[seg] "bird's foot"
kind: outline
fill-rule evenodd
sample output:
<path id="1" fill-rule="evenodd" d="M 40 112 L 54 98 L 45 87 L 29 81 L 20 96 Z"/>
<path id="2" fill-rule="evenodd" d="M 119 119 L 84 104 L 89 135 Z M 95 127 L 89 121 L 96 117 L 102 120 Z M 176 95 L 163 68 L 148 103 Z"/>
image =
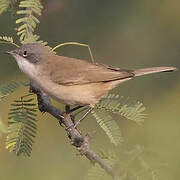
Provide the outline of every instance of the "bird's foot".
<path id="1" fill-rule="evenodd" d="M 58 121 L 61 127 L 63 127 L 63 124 L 62 126 L 64 117 L 63 115 L 59 115 L 60 118 L 58 118 Z"/>

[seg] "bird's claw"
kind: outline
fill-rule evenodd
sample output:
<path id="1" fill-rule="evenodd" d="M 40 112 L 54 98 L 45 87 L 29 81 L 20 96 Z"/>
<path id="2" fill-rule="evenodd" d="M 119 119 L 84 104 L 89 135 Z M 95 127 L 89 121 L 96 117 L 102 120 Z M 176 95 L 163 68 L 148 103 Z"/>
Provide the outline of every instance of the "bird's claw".
<path id="1" fill-rule="evenodd" d="M 64 117 L 63 115 L 59 115 L 60 118 L 58 118 L 60 126 L 63 127 L 63 120 L 61 120 L 65 118 Z"/>

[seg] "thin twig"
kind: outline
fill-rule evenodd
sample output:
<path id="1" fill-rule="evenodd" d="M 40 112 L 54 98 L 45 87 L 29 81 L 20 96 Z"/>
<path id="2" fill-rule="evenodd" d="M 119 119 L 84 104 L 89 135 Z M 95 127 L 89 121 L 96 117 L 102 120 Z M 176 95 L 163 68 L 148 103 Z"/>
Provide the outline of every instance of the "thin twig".
<path id="1" fill-rule="evenodd" d="M 59 44 L 52 48 L 52 51 L 54 51 L 58 48 L 68 45 L 76 45 L 80 46 L 87 47 L 91 58 L 91 61 L 94 63 L 95 62 L 91 49 L 89 45 L 87 44 L 76 42 L 67 42 Z"/>

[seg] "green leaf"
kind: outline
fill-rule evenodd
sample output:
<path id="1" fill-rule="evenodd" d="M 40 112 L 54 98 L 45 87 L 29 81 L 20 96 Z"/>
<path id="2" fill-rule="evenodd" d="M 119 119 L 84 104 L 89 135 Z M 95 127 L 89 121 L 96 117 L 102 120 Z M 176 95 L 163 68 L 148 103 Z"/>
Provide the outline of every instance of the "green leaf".
<path id="1" fill-rule="evenodd" d="M 19 10 L 18 9 L 17 14 L 26 14 L 26 15 L 31 13 L 31 10 Z"/>
<path id="2" fill-rule="evenodd" d="M 28 98 L 30 97 L 26 95 L 21 97 L 17 100 L 14 101 L 11 105 L 11 106 L 8 119 L 9 119 L 8 126 L 8 135 L 6 141 L 6 147 L 10 152 L 13 151 L 18 156 L 22 154 L 26 156 L 30 156 L 31 155 L 32 147 L 37 131 L 37 123 L 36 125 L 37 120 L 34 118 L 37 116 L 37 112 L 35 108 L 33 107 L 36 105 L 33 98 Z M 16 108 L 13 107 L 18 107 Z"/>
<path id="3" fill-rule="evenodd" d="M 22 17 L 24 18 L 21 18 L 17 20 L 16 19 L 16 24 L 22 23 L 26 23 L 28 20 L 28 18 L 26 17 Z"/>
<path id="4" fill-rule="evenodd" d="M 35 16 L 31 16 L 32 20 L 36 23 L 39 23 L 39 21 Z"/>
<path id="5" fill-rule="evenodd" d="M 91 112 L 93 116 L 97 121 L 97 122 L 107 135 L 109 138 L 111 143 L 112 143 L 117 146 L 123 142 L 123 139 L 120 130 L 119 126 L 115 120 L 112 117 L 113 114 L 120 115 L 120 116 L 125 118 L 137 122 L 135 123 L 141 124 L 144 120 L 145 116 L 144 112 L 145 108 L 142 103 L 132 100 L 128 98 L 121 97 L 117 94 L 108 94 L 99 101 L 96 105 L 95 109 Z"/>
<path id="6" fill-rule="evenodd" d="M 115 94 L 108 94 L 108 95 L 101 99 L 101 100 L 96 106 L 96 108 L 100 110 L 103 109 L 107 111 L 108 112 L 119 115 L 127 119 L 134 121 L 139 124 L 141 124 L 143 123 L 146 116 L 146 114 L 144 114 L 145 108 L 141 102 L 132 100 L 133 99 L 125 98 L 122 96 L 120 97 L 119 95 Z"/>
<path id="7" fill-rule="evenodd" d="M 97 110 L 93 110 L 92 113 L 93 117 L 94 116 L 97 121 L 97 122 L 101 128 L 102 128 L 109 138 L 111 143 L 112 143 L 117 146 L 118 145 L 122 143 L 123 142 L 123 138 L 121 134 L 120 129 L 117 123 L 112 118 L 108 113 L 103 110 L 99 111 Z"/>
<path id="8" fill-rule="evenodd" d="M 11 2 L 12 1 L 6 0 L 0 0 L 0 14 L 1 14 L 6 11 L 7 11 L 10 6 Z"/>
<path id="9" fill-rule="evenodd" d="M 146 149 L 140 145 L 136 145 L 132 148 L 129 147 L 129 145 L 121 145 L 116 148 L 110 149 L 102 149 L 100 154 L 101 158 L 107 161 L 110 166 L 112 166 L 116 173 L 119 174 L 119 179 L 122 180 L 159 180 L 164 178 L 160 178 L 160 176 L 158 172 L 159 167 L 154 168 L 152 164 L 152 160 L 149 159 L 149 154 L 146 154 Z M 98 165 L 96 163 L 95 166 L 91 167 L 85 180 L 108 180 L 112 178 Z"/>
<path id="10" fill-rule="evenodd" d="M 0 43 L 4 43 L 11 44 L 17 47 L 19 47 L 16 43 L 15 44 L 12 37 L 2 36 L 0 36 Z"/>
<path id="11" fill-rule="evenodd" d="M 16 10 L 17 4 L 19 1 L 20 0 L 0 0 L 0 14 L 1 14 L 7 11 L 11 11 L 12 12 L 15 8 Z"/>
<path id="12" fill-rule="evenodd" d="M 19 28 L 18 29 L 17 35 L 21 36 L 20 37 L 20 40 L 22 44 L 31 43 L 36 41 L 40 38 L 38 36 L 34 35 L 33 34 L 34 30 L 39 22 L 38 18 L 36 17 L 41 15 L 41 12 L 43 7 L 40 2 L 39 0 L 24 0 L 20 2 L 19 6 L 20 10 L 17 11 L 18 16 L 19 15 L 23 15 L 25 17 L 20 17 L 20 18 L 16 20 L 16 24 L 21 24 Z"/>
<path id="13" fill-rule="evenodd" d="M 23 82 L 13 82 L 13 81 L 9 83 L 4 85 L 0 85 L 0 101 L 1 101 L 6 97 L 18 89 L 18 88 L 26 86 L 25 85 L 25 83 Z"/>

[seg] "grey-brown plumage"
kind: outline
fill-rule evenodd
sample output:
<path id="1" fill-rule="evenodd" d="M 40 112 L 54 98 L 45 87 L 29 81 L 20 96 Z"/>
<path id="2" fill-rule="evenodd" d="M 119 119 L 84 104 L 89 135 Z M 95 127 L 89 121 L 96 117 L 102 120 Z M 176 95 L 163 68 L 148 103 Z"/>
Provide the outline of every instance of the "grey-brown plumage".
<path id="1" fill-rule="evenodd" d="M 72 58 L 67 57 L 59 56 L 55 54 L 48 48 L 42 45 L 37 43 L 30 44 L 24 45 L 18 49 L 8 52 L 13 55 L 22 71 L 29 76 L 30 79 L 43 91 L 52 97 L 66 104 L 88 105 L 94 107 L 97 102 L 106 94 L 112 89 L 118 85 L 123 82 L 131 79 L 136 76 L 159 72 L 167 72 L 176 70 L 176 67 L 159 67 L 149 68 L 134 70 L 126 70 L 118 68 L 114 68 L 106 65 L 97 63 L 93 63 L 83 60 Z"/>

